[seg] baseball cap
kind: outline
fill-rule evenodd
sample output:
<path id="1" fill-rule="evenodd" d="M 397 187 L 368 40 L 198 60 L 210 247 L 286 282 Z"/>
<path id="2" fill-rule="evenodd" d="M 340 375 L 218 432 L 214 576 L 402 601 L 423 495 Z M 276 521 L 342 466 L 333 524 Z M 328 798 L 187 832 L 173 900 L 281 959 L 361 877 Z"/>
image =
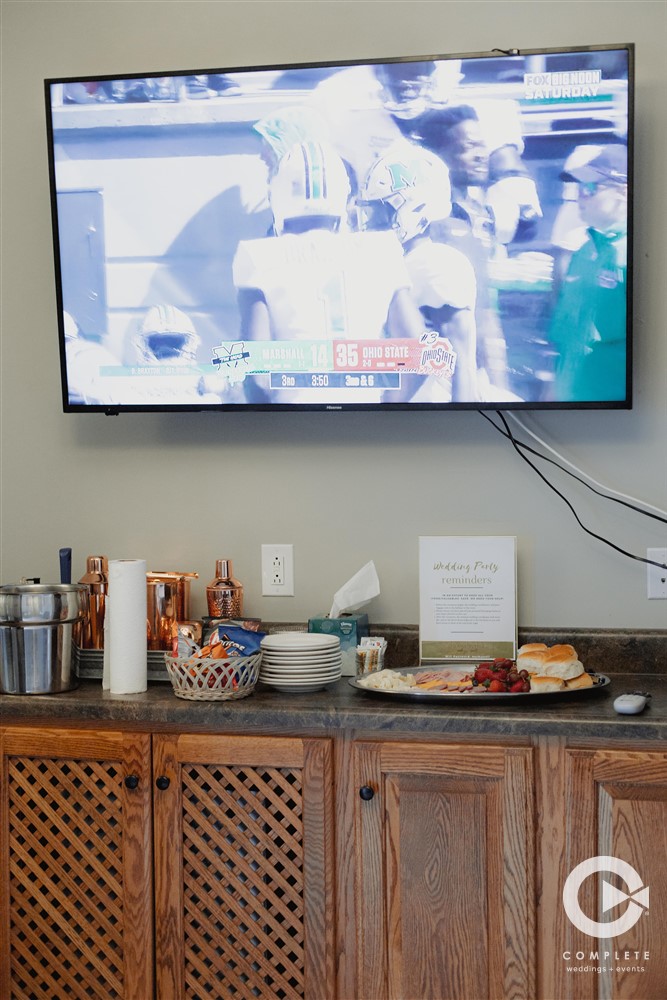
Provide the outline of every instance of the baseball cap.
<path id="1" fill-rule="evenodd" d="M 627 183 L 627 147 L 620 145 L 611 145 L 604 148 L 595 156 L 587 162 L 572 166 L 561 174 L 561 179 L 568 181 L 572 180 L 583 183 L 611 181 L 620 184 Z"/>

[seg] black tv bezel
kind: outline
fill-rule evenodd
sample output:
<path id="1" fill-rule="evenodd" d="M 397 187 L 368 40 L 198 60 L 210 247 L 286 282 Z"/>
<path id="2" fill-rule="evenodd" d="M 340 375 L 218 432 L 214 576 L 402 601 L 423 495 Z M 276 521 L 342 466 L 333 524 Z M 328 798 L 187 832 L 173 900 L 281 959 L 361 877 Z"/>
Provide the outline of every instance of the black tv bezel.
<path id="1" fill-rule="evenodd" d="M 52 77 L 44 79 L 48 166 L 58 331 L 62 404 L 64 413 L 99 413 L 115 416 L 126 412 L 149 413 L 213 412 L 352 412 L 508 411 L 631 410 L 634 403 L 634 325 L 633 321 L 634 225 L 635 42 L 612 44 L 496 49 L 490 51 L 313 61 L 138 72 L 123 72 Z M 74 404 L 69 401 L 66 356 L 55 162 L 55 144 L 52 115 L 51 86 L 81 82 L 143 79 L 218 74 L 234 74 L 334 68 L 434 61 L 498 59 L 505 57 L 615 51 L 627 51 L 628 67 L 627 134 L 628 182 L 626 312 L 626 394 L 624 400 L 590 401 L 497 401 L 435 403 L 388 402 L 378 403 L 284 403 L 276 402 L 177 404 Z"/>

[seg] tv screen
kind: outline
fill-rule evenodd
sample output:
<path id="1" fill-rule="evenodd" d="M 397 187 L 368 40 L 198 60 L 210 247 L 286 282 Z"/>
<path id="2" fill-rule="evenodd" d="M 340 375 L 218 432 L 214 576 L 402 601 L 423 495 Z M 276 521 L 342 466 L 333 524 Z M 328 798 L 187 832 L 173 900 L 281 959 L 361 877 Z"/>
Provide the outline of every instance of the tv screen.
<path id="1" fill-rule="evenodd" d="M 65 411 L 440 409 L 628 408 L 631 404 L 631 238 L 633 45 L 495 52 L 487 54 L 110 76 L 45 80 L 63 402 Z"/>

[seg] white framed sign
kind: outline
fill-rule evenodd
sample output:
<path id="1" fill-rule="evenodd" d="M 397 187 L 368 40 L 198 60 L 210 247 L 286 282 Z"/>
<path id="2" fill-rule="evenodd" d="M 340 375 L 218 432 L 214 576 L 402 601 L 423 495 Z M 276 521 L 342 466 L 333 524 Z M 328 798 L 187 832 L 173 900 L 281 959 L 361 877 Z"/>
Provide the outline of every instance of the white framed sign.
<path id="1" fill-rule="evenodd" d="M 517 617 L 516 536 L 433 536 L 419 538 L 420 626 L 420 662 L 434 662 L 489 659 L 496 657 L 517 658 Z"/>

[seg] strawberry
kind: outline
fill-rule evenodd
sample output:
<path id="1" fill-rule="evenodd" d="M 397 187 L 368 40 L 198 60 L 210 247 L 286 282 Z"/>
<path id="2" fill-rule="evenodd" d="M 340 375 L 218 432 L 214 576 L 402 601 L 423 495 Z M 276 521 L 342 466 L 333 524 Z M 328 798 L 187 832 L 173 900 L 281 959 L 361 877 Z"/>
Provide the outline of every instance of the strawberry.
<path id="1" fill-rule="evenodd" d="M 474 677 L 479 683 L 483 683 L 484 681 L 493 679 L 494 673 L 488 664 L 481 664 L 476 669 L 474 673 Z"/>
<path id="2" fill-rule="evenodd" d="M 488 691 L 493 693 L 506 692 L 507 688 L 505 683 L 501 679 L 495 678 L 488 684 Z"/>

